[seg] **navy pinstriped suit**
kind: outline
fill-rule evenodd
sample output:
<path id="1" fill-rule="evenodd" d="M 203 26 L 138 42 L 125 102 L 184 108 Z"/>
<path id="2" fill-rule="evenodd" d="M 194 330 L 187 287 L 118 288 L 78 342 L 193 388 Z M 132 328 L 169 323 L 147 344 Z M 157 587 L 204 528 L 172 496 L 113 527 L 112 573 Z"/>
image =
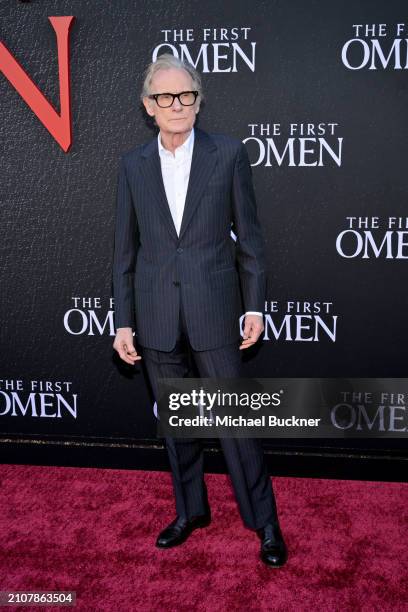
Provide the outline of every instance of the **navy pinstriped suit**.
<path id="1" fill-rule="evenodd" d="M 157 399 L 157 380 L 161 377 L 181 377 L 191 375 L 191 358 L 201 377 L 239 377 L 241 373 L 239 318 L 245 311 L 263 311 L 265 295 L 265 278 L 263 240 L 257 214 L 251 169 L 245 145 L 237 139 L 221 134 L 209 134 L 196 127 L 189 181 L 180 231 L 177 235 L 167 200 L 162 177 L 157 138 L 122 155 L 119 169 L 113 269 L 113 285 L 116 327 L 132 327 L 135 331 L 136 348 L 143 357 L 154 393 Z M 259 439 L 220 439 L 243 521 L 247 527 L 257 529 L 270 522 L 277 522 L 276 504 Z M 172 471 L 177 514 L 189 518 L 206 512 L 207 497 L 203 474 L 203 460 L 201 440 L 165 438 Z M 236 245 L 230 236 L 231 222 L 237 237 Z"/>

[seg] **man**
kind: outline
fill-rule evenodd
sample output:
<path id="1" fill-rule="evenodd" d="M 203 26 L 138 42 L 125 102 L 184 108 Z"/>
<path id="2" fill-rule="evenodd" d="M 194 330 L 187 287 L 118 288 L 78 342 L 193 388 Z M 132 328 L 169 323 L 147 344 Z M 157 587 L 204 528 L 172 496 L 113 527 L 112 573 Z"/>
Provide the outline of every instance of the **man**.
<path id="1" fill-rule="evenodd" d="M 201 377 L 235 378 L 241 375 L 241 350 L 247 349 L 257 341 L 264 328 L 262 314 L 265 292 L 264 254 L 248 155 L 242 141 L 220 134 L 209 134 L 193 126 L 203 97 L 200 77 L 195 68 L 166 53 L 147 68 L 141 98 L 146 111 L 159 128 L 159 135 L 147 144 L 138 146 L 122 156 L 119 171 L 113 272 L 116 336 L 113 346 L 123 361 L 132 365 L 143 357 L 156 400 L 158 396 L 158 378 L 180 378 L 188 375 L 190 359 L 194 361 Z M 261 540 L 261 558 L 268 566 L 279 567 L 287 561 L 287 550 L 280 529 L 272 486 L 259 439 L 220 439 L 243 523 L 256 531 Z M 177 439 L 165 437 L 173 479 L 177 516 L 159 535 L 155 544 L 162 549 L 177 545 L 185 541 L 195 528 L 208 526 L 211 518 L 203 472 L 203 451 L 199 439 Z M 244 337 L 242 343 L 239 331 L 239 318 L 242 313 L 240 283 L 245 312 Z M 236 246 L 230 235 L 232 221 L 237 235 Z M 138 338 L 136 347 L 133 338 L 133 330 Z"/>

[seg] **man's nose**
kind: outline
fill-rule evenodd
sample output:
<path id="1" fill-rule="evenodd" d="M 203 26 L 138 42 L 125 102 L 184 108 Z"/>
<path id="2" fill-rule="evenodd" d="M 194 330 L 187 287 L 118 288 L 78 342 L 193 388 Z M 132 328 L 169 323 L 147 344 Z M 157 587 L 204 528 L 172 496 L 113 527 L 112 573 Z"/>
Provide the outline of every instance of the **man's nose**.
<path id="1" fill-rule="evenodd" d="M 173 109 L 177 111 L 178 111 L 183 108 L 178 98 L 175 98 L 173 104 Z"/>

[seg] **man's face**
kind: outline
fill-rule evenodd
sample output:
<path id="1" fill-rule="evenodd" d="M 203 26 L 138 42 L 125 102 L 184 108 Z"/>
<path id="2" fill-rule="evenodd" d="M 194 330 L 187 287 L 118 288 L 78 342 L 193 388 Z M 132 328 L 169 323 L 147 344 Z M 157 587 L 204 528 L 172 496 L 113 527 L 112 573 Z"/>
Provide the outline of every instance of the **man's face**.
<path id="1" fill-rule="evenodd" d="M 154 116 L 155 120 L 161 131 L 171 134 L 181 133 L 190 131 L 195 123 L 196 115 L 199 109 L 200 100 L 198 96 L 193 106 L 183 106 L 176 97 L 171 107 L 163 108 L 159 107 L 154 99 L 144 98 L 143 102 L 147 112 L 150 116 Z M 163 93 L 177 93 L 194 90 L 192 79 L 188 72 L 183 69 L 172 68 L 168 69 L 160 69 L 154 75 L 151 83 L 150 94 Z"/>

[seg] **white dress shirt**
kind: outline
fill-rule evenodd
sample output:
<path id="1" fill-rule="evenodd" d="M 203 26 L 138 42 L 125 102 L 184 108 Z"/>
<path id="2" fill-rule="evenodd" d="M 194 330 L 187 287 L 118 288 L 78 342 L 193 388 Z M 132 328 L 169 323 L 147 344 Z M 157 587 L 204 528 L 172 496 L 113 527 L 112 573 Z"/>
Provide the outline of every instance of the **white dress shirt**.
<path id="1" fill-rule="evenodd" d="M 194 142 L 194 127 L 183 144 L 176 148 L 174 154 L 162 145 L 160 131 L 158 135 L 158 145 L 163 181 L 168 203 L 177 234 L 179 235 L 183 215 L 191 165 Z M 249 311 L 244 314 L 256 314 L 262 316 L 260 312 Z"/>

